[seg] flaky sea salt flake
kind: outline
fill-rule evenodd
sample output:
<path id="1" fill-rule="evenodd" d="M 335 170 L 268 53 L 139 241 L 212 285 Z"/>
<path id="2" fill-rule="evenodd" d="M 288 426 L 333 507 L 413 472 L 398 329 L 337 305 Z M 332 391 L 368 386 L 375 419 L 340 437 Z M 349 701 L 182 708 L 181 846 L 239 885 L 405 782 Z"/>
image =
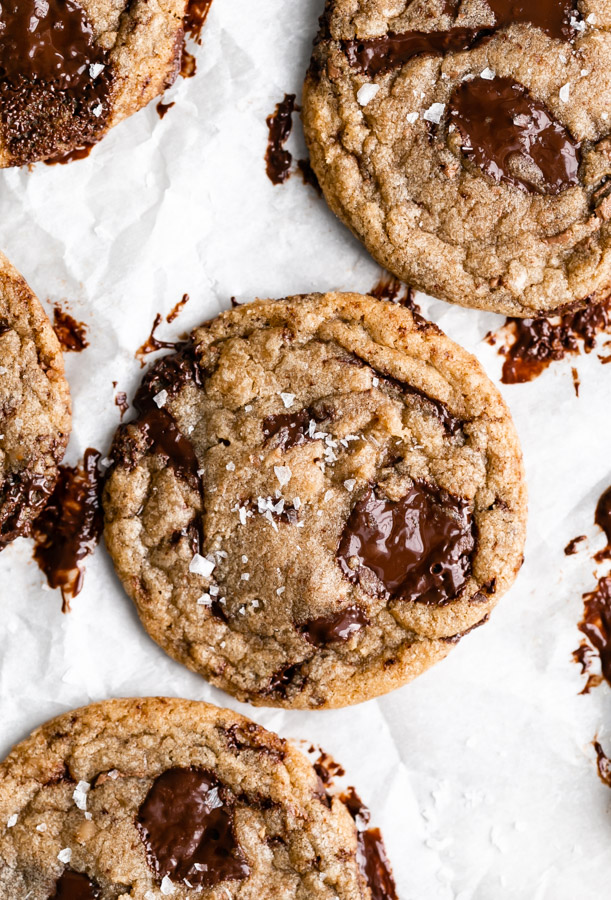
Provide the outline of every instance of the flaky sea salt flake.
<path id="1" fill-rule="evenodd" d="M 163 895 L 172 895 L 175 891 L 175 887 L 172 883 L 168 875 L 163 877 L 160 886 L 160 890 Z"/>
<path id="2" fill-rule="evenodd" d="M 283 487 L 288 484 L 292 476 L 292 470 L 287 466 L 274 466 L 274 472 L 279 482 L 281 487 Z"/>
<path id="3" fill-rule="evenodd" d="M 295 400 L 295 394 L 287 392 L 281 392 L 280 395 L 281 398 L 285 407 L 286 408 L 290 408 L 293 404 Z"/>
<path id="4" fill-rule="evenodd" d="M 57 858 L 62 863 L 66 864 L 70 863 L 72 856 L 72 852 L 71 848 L 65 848 L 58 853 Z"/>
<path id="5" fill-rule="evenodd" d="M 158 408 L 162 408 L 165 404 L 167 400 L 168 396 L 167 390 L 163 389 L 157 393 L 153 398 L 154 401 Z"/>
<path id="6" fill-rule="evenodd" d="M 364 107 L 375 97 L 379 90 L 379 85 L 371 83 L 364 83 L 358 91 L 356 96 L 359 104 Z"/>
<path id="7" fill-rule="evenodd" d="M 439 124 L 443 115 L 445 108 L 445 104 L 437 102 L 432 104 L 429 108 L 424 111 L 423 116 L 424 119 L 435 124 Z"/>
<path id="8" fill-rule="evenodd" d="M 214 569 L 215 568 L 215 564 L 198 553 L 196 553 L 189 564 L 189 570 L 191 573 L 200 575 L 204 577 L 209 577 Z"/>
<path id="9" fill-rule="evenodd" d="M 15 826 L 17 822 L 18 818 L 18 814 L 14 814 L 12 815 L 11 815 L 7 822 L 7 828 L 11 828 Z"/>
<path id="10" fill-rule="evenodd" d="M 570 94 L 570 83 L 567 83 L 561 87 L 559 91 L 559 97 L 562 102 L 568 102 Z"/>

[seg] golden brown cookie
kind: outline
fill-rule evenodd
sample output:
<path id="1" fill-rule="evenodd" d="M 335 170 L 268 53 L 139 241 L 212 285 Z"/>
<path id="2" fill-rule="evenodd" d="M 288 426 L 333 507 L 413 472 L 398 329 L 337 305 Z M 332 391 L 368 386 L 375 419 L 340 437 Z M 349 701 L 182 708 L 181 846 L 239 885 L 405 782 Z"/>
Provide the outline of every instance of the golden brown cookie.
<path id="1" fill-rule="evenodd" d="M 4 256 L 0 253 L 0 550 L 17 537 L 29 534 L 32 522 L 44 506 L 53 489 L 68 440 L 71 424 L 69 388 L 64 376 L 64 364 L 59 342 L 41 305 L 24 280 Z"/>
<path id="2" fill-rule="evenodd" d="M 256 302 L 221 314 L 192 333 L 190 341 L 152 366 L 135 397 L 138 419 L 120 428 L 111 453 L 115 462 L 104 492 L 105 541 L 119 575 L 149 634 L 173 657 L 243 701 L 288 707 L 335 707 L 358 702 L 398 687 L 447 654 L 461 634 L 485 620 L 520 568 L 525 531 L 526 499 L 520 447 L 507 407 L 475 359 L 433 325 L 407 309 L 362 295 L 330 293 Z"/>
<path id="3" fill-rule="evenodd" d="M 279 900 L 372 900 L 355 823 L 341 799 L 329 797 L 310 763 L 284 740 L 234 712 L 202 703 L 176 699 L 115 699 L 64 714 L 43 726 L 15 748 L 0 767 L 0 897 L 4 900 L 158 900 L 167 895 L 179 900 L 196 897 L 206 900 Z"/>
<path id="4" fill-rule="evenodd" d="M 609 6 L 601 0 L 547 0 L 535 3 L 517 0 L 328 0 L 303 92 L 303 121 L 312 165 L 329 205 L 382 265 L 410 285 L 448 301 L 514 316 L 530 317 L 585 306 L 605 297 L 611 287 L 611 203 L 608 182 L 611 175 L 611 42 Z"/>

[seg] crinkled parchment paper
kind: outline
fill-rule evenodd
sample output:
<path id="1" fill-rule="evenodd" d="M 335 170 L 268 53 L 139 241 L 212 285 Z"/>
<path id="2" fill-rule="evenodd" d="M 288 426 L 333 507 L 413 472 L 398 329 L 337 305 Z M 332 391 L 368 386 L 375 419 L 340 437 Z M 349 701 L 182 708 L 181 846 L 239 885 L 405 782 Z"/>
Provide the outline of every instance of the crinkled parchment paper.
<path id="1" fill-rule="evenodd" d="M 412 684 L 382 699 L 351 709 L 312 713 L 249 709 L 217 691 L 164 655 L 143 631 L 102 546 L 89 558 L 84 588 L 69 615 L 62 615 L 60 595 L 46 589 L 27 540 L 19 540 L 0 555 L 0 756 L 42 721 L 70 708 L 113 695 L 177 695 L 232 706 L 285 736 L 320 744 L 342 764 L 383 830 L 402 900 L 567 900 L 608 897 L 611 868 L 611 792 L 597 777 L 591 741 L 597 733 L 611 751 L 610 692 L 605 684 L 579 697 L 584 681 L 570 655 L 580 639 L 581 594 L 594 585 L 592 550 L 605 542 L 592 523 L 596 499 L 611 480 L 611 371 L 594 354 L 555 364 L 531 384 L 503 387 L 522 439 L 530 488 L 530 523 L 525 567 L 487 625 L 465 638 L 446 660 Z M 74 404 L 74 428 L 66 459 L 73 464 L 89 445 L 105 452 L 119 419 L 112 383 L 131 395 L 142 373 L 132 354 L 148 335 L 155 313 L 168 313 L 185 291 L 192 297 L 179 319 L 160 329 L 159 337 L 171 339 L 238 300 L 326 289 L 369 290 L 380 271 L 312 189 L 295 177 L 275 188 L 265 175 L 266 117 L 286 92 L 299 94 L 323 0 L 214 0 L 197 58 L 198 74 L 168 92 L 175 105 L 161 121 L 153 105 L 116 128 L 85 160 L 66 165 L 0 172 L 0 245 L 45 303 L 66 302 L 73 316 L 88 323 L 89 349 L 65 356 Z M 423 311 L 476 355 L 497 382 L 502 360 L 482 338 L 502 319 L 424 299 Z M 569 538 L 586 533 L 590 542 L 574 557 L 562 553 Z M 297 124 L 289 145 L 297 157 L 305 154 Z M 577 399 L 570 372 L 575 363 L 582 383 Z"/>

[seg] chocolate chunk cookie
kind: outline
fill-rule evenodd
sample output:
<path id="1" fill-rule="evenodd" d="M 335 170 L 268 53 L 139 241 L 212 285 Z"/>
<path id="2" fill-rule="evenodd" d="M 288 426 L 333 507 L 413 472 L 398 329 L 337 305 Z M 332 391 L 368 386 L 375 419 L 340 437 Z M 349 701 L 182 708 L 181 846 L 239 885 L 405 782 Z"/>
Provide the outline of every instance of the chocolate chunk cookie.
<path id="1" fill-rule="evenodd" d="M 113 126 L 145 105 L 173 82 L 179 71 L 184 35 L 185 0 L 63 0 L 7 0 L 0 8 L 0 166 L 15 166 L 64 155 L 98 141 Z"/>
<path id="2" fill-rule="evenodd" d="M 515 316 L 530 317 L 586 306 L 605 298 L 611 287 L 611 11 L 603 0 L 518 0 L 328 0 L 303 93 L 303 120 L 312 165 L 330 206 L 383 266 L 413 286 L 445 300 Z"/>
<path id="3" fill-rule="evenodd" d="M 443 657 L 462 633 L 484 620 L 521 565 L 527 506 L 520 448 L 507 408 L 476 360 L 424 319 L 397 305 L 354 294 L 325 294 L 256 302 L 224 313 L 194 331 L 190 341 L 153 365 L 134 400 L 139 418 L 119 430 L 112 452 L 115 463 L 104 492 L 106 542 L 119 575 L 149 633 L 170 655 L 243 701 L 289 707 L 335 707 L 364 700 L 403 684 Z"/>
<path id="4" fill-rule="evenodd" d="M 67 713 L 41 727 L 14 749 L 0 767 L 0 896 L 5 900 L 117 900 L 121 898 L 152 900 L 168 895 L 177 898 L 316 898 L 322 900 L 373 900 L 359 863 L 356 826 L 342 800 L 329 797 L 310 763 L 284 740 L 237 714 L 203 703 L 151 698 L 112 700 Z"/>
<path id="5" fill-rule="evenodd" d="M 0 550 L 17 537 L 27 535 L 34 520 L 50 496 L 58 474 L 58 465 L 64 454 L 71 426 L 69 389 L 64 376 L 64 364 L 58 340 L 39 302 L 24 280 L 4 256 L 0 253 Z"/>

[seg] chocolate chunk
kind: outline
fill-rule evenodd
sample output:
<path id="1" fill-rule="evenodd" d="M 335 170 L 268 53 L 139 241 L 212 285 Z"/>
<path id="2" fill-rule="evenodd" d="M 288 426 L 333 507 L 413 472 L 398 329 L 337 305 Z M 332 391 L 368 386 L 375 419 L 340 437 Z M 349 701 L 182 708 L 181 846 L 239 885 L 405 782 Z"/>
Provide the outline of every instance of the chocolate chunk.
<path id="1" fill-rule="evenodd" d="M 266 118 L 266 122 L 269 130 L 268 143 L 265 155 L 266 171 L 269 178 L 274 185 L 282 184 L 289 177 L 292 160 L 292 155 L 284 146 L 290 135 L 292 128 L 292 115 L 296 108 L 294 94 L 285 94 L 283 100 L 276 105 L 275 112 Z"/>
<path id="2" fill-rule="evenodd" d="M 350 66 L 362 73 L 371 76 L 386 72 L 404 64 L 417 55 L 426 54 L 440 55 L 446 52 L 467 50 L 472 44 L 478 32 L 471 28 L 455 28 L 448 31 L 419 32 L 412 31 L 401 34 L 390 33 L 381 37 L 361 41 L 349 40 L 341 42 Z"/>
<path id="3" fill-rule="evenodd" d="M 178 351 L 155 362 L 146 375 L 132 403 L 139 415 L 136 423 L 143 432 L 154 451 L 165 455 L 177 473 L 199 485 L 199 464 L 191 442 L 180 430 L 172 414 L 163 406 L 158 406 L 154 399 L 164 389 L 168 395 L 176 394 L 185 384 L 192 382 L 199 386 L 202 382 L 201 374 L 191 343 L 171 345 Z"/>
<path id="4" fill-rule="evenodd" d="M 262 692 L 268 695 L 283 698 L 287 697 L 289 687 L 294 687 L 298 690 L 302 689 L 305 680 L 301 673 L 302 663 L 295 663 L 279 670 L 273 674 L 266 689 Z"/>
<path id="5" fill-rule="evenodd" d="M 353 787 L 349 787 L 347 792 L 340 797 L 355 821 L 357 828 L 357 856 L 360 869 L 371 891 L 372 900 L 398 900 L 396 886 L 379 828 L 367 828 L 370 818 L 370 811 L 363 803 Z"/>
<path id="6" fill-rule="evenodd" d="M 471 570 L 471 559 L 475 548 L 474 523 L 466 501 L 455 497 L 430 484 L 416 482 L 399 502 L 378 497 L 372 489 L 355 505 L 348 519 L 337 550 L 337 558 L 341 569 L 350 580 L 363 582 L 363 567 L 374 573 L 382 589 L 389 597 L 438 605 L 444 605 L 456 597 L 464 585 Z"/>
<path id="7" fill-rule="evenodd" d="M 480 40 L 491 35 L 500 28 L 517 23 L 528 23 L 542 30 L 551 37 L 564 41 L 569 41 L 575 33 L 570 21 L 576 5 L 574 0 L 549 0 L 533 3 L 528 0 L 487 0 L 495 19 L 494 26 L 484 26 L 472 28 L 455 27 L 445 31 L 390 33 L 380 37 L 360 41 L 356 40 L 341 41 L 350 65 L 358 71 L 371 76 L 399 67 L 418 55 L 439 55 L 449 52 L 458 52 L 467 50 Z M 445 13 L 453 15 L 455 10 L 453 6 L 446 4 Z"/>
<path id="8" fill-rule="evenodd" d="M 334 615 L 326 617 L 321 617 L 310 620 L 300 629 L 308 641 L 318 647 L 334 642 L 346 641 L 368 624 L 369 620 L 363 609 L 355 605 L 351 605 Z"/>
<path id="9" fill-rule="evenodd" d="M 137 826 L 146 849 L 149 864 L 159 878 L 168 877 L 175 882 L 186 882 L 190 885 L 210 887 L 226 880 L 244 880 L 250 873 L 250 868 L 235 836 L 234 829 L 233 801 L 227 789 L 223 787 L 213 774 L 203 769 L 189 768 L 173 768 L 166 771 L 155 780 L 140 808 L 137 820 Z"/>
<path id="10" fill-rule="evenodd" d="M 101 896 L 101 891 L 86 875 L 69 870 L 66 870 L 60 877 L 57 882 L 55 892 L 49 900 L 98 900 Z"/>
<path id="11" fill-rule="evenodd" d="M 32 0 L 11 0 L 0 7 L 0 116 L 9 148 L 17 163 L 28 161 L 33 157 L 49 156 L 63 143 L 94 141 L 101 136 L 109 110 L 108 96 L 111 78 L 108 69 L 108 54 L 95 44 L 92 27 L 82 7 L 72 0 L 49 0 L 43 3 Z"/>
<path id="12" fill-rule="evenodd" d="M 608 487 L 603 493 L 599 499 L 595 512 L 595 524 L 599 526 L 605 534 L 607 541 L 607 547 L 595 554 L 595 560 L 598 562 L 611 558 L 611 487 Z"/>
<path id="13" fill-rule="evenodd" d="M 462 136 L 462 150 L 469 159 L 497 182 L 503 181 L 530 192 L 555 195 L 579 183 L 578 172 L 580 163 L 579 142 L 574 141 L 566 128 L 555 120 L 543 104 L 532 97 L 525 87 L 506 78 L 485 79 L 476 78 L 459 85 L 452 95 L 449 106 L 450 117 Z"/>
<path id="14" fill-rule="evenodd" d="M 263 434 L 267 443 L 274 436 L 278 435 L 277 446 L 285 450 L 304 443 L 312 439 L 305 433 L 310 417 L 308 411 L 304 409 L 298 412 L 274 415 L 265 417 L 263 421 Z"/>
<path id="15" fill-rule="evenodd" d="M 597 587 L 592 591 L 584 594 L 584 612 L 583 617 L 578 627 L 587 639 L 587 643 L 582 644 L 573 654 L 575 660 L 581 664 L 583 671 L 589 671 L 591 659 L 595 654 L 599 655 L 602 676 L 611 686 L 611 575 L 599 579 Z M 600 675 L 592 674 L 589 678 L 583 693 L 588 693 L 590 688 L 600 683 L 601 679 Z"/>
<path id="16" fill-rule="evenodd" d="M 100 503 L 100 473 L 98 467 L 100 453 L 89 447 L 84 455 L 83 464 L 75 467 L 60 466 L 59 476 L 53 492 L 44 509 L 33 524 L 32 533 L 35 543 L 34 558 L 46 576 L 50 587 L 61 588 L 64 612 L 69 609 L 70 600 L 77 596 L 82 588 L 84 576 L 83 559 L 95 549 L 102 531 L 102 517 Z"/>

